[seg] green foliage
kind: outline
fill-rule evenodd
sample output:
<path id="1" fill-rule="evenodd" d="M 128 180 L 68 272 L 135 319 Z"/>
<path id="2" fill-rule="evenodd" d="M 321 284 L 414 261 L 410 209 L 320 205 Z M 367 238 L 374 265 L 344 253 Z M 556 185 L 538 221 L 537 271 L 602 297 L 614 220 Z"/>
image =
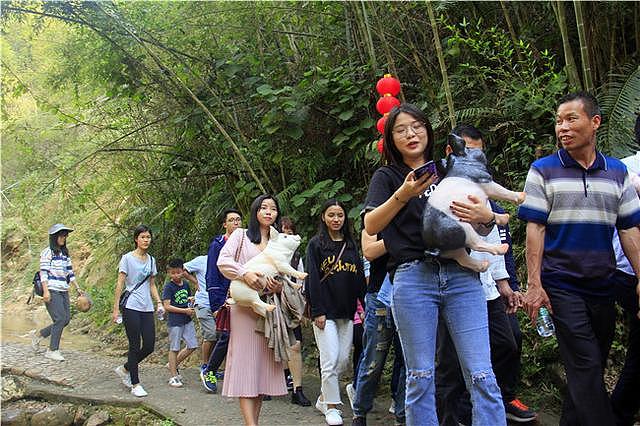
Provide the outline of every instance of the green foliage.
<path id="1" fill-rule="evenodd" d="M 374 83 L 386 71 L 399 74 L 404 99 L 424 109 L 434 124 L 438 158 L 443 156 L 442 143 L 450 129 L 443 85 L 424 2 L 17 2 L 2 2 L 2 173 L 3 217 L 18 218 L 27 235 L 39 241 L 52 221 L 77 223 L 75 237 L 90 247 L 82 279 L 90 281 L 96 308 L 91 314 L 97 323 L 107 326 L 117 258 L 131 247 L 131 230 L 139 223 L 148 223 L 154 231 L 152 250 L 162 271 L 166 258 L 179 255 L 188 259 L 205 252 L 212 237 L 220 231 L 220 213 L 233 206 L 247 214 L 251 202 L 263 189 L 278 196 L 283 214 L 292 217 L 305 240 L 315 233 L 321 203 L 333 196 L 346 203 L 356 236 L 361 228 L 360 213 L 372 173 L 381 162 L 375 148 L 377 138 Z M 547 2 L 505 2 L 516 33 L 512 38 L 498 2 L 437 2 L 435 6 L 457 122 L 469 122 L 483 130 L 495 177 L 507 187 L 521 189 L 527 169 L 537 154 L 556 150 L 553 122 L 555 102 L 568 88 L 559 27 Z M 638 45 L 632 38 L 636 3 L 630 2 L 582 5 L 593 30 L 594 74 L 605 116 L 599 142 L 606 151 L 618 156 L 629 151 L 632 114 L 638 113 Z M 544 366 L 556 353 L 551 341 L 534 340 L 535 332 L 526 328 L 526 380 L 533 385 L 547 374 Z M 524 281 L 524 224 L 512 219 L 515 257 Z M 574 27 L 569 32 L 573 49 L 578 46 Z M 505 206 L 513 217 L 516 207 Z"/>

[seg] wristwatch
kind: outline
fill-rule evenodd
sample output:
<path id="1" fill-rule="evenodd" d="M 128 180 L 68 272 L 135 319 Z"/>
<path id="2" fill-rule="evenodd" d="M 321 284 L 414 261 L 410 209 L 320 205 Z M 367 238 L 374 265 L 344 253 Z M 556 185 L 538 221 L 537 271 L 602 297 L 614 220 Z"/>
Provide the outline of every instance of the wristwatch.
<path id="1" fill-rule="evenodd" d="M 491 221 L 487 222 L 488 223 L 483 223 L 482 225 L 487 228 L 494 228 L 492 227 L 496 225 L 496 217 L 494 212 Z"/>

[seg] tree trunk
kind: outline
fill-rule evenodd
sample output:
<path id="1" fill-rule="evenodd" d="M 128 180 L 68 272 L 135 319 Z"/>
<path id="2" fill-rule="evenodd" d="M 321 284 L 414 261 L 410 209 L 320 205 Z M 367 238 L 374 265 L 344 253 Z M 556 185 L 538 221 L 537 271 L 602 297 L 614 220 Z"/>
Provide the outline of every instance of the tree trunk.
<path id="1" fill-rule="evenodd" d="M 452 128 L 456 126 L 455 112 L 451 93 L 449 85 L 448 76 L 441 45 L 440 39 L 438 33 L 438 29 L 434 13 L 431 2 L 426 2 L 429 17 L 434 36 L 434 45 L 438 58 L 443 81 L 443 85 L 447 101 L 450 123 Z"/>
<path id="2" fill-rule="evenodd" d="M 568 30 L 566 22 L 565 7 L 563 1 L 552 1 L 551 4 L 552 5 L 561 34 L 562 39 L 566 70 L 570 86 L 578 90 L 582 89 L 581 81 L 579 75 L 570 44 L 569 39 Z"/>
<path id="3" fill-rule="evenodd" d="M 593 92 L 593 85 L 591 64 L 589 56 L 589 47 L 587 43 L 584 21 L 584 17 L 581 0 L 573 0 L 574 8 L 579 39 L 583 76 L 584 87 L 586 91 Z"/>
<path id="4" fill-rule="evenodd" d="M 365 33 L 365 37 L 369 53 L 371 63 L 372 70 L 377 77 L 379 71 L 376 57 L 375 52 L 370 25 L 366 9 L 366 4 L 363 0 L 360 3 L 362 10 L 362 16 L 364 25 Z"/>

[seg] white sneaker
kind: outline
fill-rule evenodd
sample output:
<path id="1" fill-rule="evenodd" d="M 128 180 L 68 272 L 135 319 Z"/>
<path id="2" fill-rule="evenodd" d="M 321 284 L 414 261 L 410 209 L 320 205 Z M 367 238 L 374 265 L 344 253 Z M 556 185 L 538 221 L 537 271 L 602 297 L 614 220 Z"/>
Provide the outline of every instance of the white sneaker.
<path id="1" fill-rule="evenodd" d="M 391 414 L 395 414 L 395 401 L 392 400 L 389 408 L 388 411 Z"/>
<path id="2" fill-rule="evenodd" d="M 148 395 L 148 394 L 144 389 L 140 383 L 137 384 L 131 388 L 131 394 L 137 397 L 144 397 Z"/>
<path id="3" fill-rule="evenodd" d="M 51 351 L 48 348 L 44 356 L 49 359 L 57 361 L 65 361 L 65 359 L 62 355 L 59 350 Z"/>
<path id="4" fill-rule="evenodd" d="M 183 379 L 182 375 L 181 375 L 179 370 L 176 366 L 177 377 L 181 380 Z M 168 361 L 165 365 L 165 367 L 169 370 L 170 370 L 170 366 Z"/>
<path id="5" fill-rule="evenodd" d="M 125 370 L 124 366 L 120 365 L 114 369 L 115 372 L 119 377 L 122 381 L 123 384 L 128 388 L 132 388 L 130 373 Z"/>
<path id="6" fill-rule="evenodd" d="M 183 385 L 183 384 L 178 376 L 173 376 L 175 377 L 170 378 L 168 382 L 169 385 L 173 387 L 182 387 Z"/>
<path id="7" fill-rule="evenodd" d="M 315 408 L 321 412 L 322 414 L 326 414 L 327 410 L 327 406 L 326 405 L 322 400 L 322 395 L 319 395 L 317 401 L 315 405 Z"/>
<path id="8" fill-rule="evenodd" d="M 43 340 L 43 337 L 42 337 L 37 329 L 33 329 L 28 333 L 28 337 L 32 338 L 31 339 L 31 345 L 33 349 L 36 353 L 40 351 L 39 343 Z"/>
<path id="9" fill-rule="evenodd" d="M 348 383 L 345 388 L 352 410 L 353 411 L 354 410 L 355 390 L 353 386 L 353 383 Z"/>
<path id="10" fill-rule="evenodd" d="M 326 410 L 325 419 L 328 425 L 343 425 L 343 420 L 341 416 L 341 411 L 335 408 L 330 408 Z"/>

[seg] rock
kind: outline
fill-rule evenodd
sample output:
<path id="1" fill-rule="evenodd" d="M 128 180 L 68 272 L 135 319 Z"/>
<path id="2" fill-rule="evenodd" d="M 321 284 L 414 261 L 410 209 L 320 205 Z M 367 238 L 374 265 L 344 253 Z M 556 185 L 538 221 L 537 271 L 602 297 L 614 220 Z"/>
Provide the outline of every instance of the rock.
<path id="1" fill-rule="evenodd" d="M 24 387 L 21 382 L 12 376 L 2 376 L 0 379 L 0 385 L 2 389 L 1 395 L 1 399 L 2 403 L 6 403 L 10 401 L 19 399 L 24 396 Z"/>
<path id="2" fill-rule="evenodd" d="M 31 426 L 68 426 L 73 425 L 74 419 L 74 413 L 67 407 L 60 405 L 48 407 L 34 414 L 31 419 Z"/>
<path id="3" fill-rule="evenodd" d="M 89 417 L 87 421 L 84 426 L 100 426 L 106 424 L 110 421 L 110 414 L 106 411 L 98 411 Z"/>
<path id="4" fill-rule="evenodd" d="M 80 426 L 84 425 L 85 421 L 86 421 L 89 414 L 88 410 L 85 407 L 81 406 L 76 409 L 74 419 L 74 423 L 73 421 L 74 426 Z"/>
<path id="5" fill-rule="evenodd" d="M 30 424 L 29 419 L 29 413 L 24 410 L 17 408 L 11 408 L 9 409 L 3 409 L 2 411 L 0 423 L 5 426 L 27 426 Z"/>

